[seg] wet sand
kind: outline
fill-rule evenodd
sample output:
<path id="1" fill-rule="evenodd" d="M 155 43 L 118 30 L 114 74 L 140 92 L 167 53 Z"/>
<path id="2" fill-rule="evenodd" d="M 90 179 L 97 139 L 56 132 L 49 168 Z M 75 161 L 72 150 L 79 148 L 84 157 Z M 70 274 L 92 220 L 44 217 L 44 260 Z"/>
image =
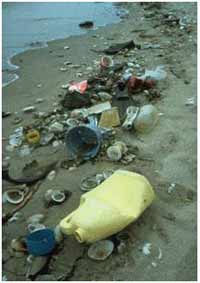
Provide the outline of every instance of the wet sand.
<path id="1" fill-rule="evenodd" d="M 32 114 L 23 114 L 22 109 L 27 106 L 35 105 L 39 111 L 49 111 L 54 109 L 60 95 L 64 94 L 61 85 L 73 80 L 87 79 L 87 74 L 77 78 L 77 73 L 85 73 L 86 68 L 94 64 L 93 60 L 98 60 L 101 55 L 90 50 L 92 49 L 102 49 L 116 42 L 122 42 L 133 39 L 142 46 L 146 43 L 159 44 L 164 48 L 156 49 L 146 49 L 136 50 L 127 57 L 115 54 L 114 59 L 120 62 L 137 60 L 142 67 L 150 69 L 160 65 L 164 65 L 168 75 L 166 80 L 161 83 L 161 98 L 153 101 L 159 112 L 163 113 L 156 127 L 149 133 L 145 135 L 122 131 L 120 128 L 116 129 L 116 138 L 139 148 L 139 153 L 146 158 L 134 160 L 131 164 L 126 166 L 122 164 L 103 161 L 97 162 L 93 165 L 90 161 L 83 164 L 73 171 L 60 168 L 57 172 L 56 177 L 53 181 L 44 180 L 39 189 L 25 207 L 21 211 L 26 219 L 36 213 L 44 213 L 46 217 L 44 223 L 49 227 L 54 228 L 60 220 L 77 207 L 81 194 L 79 187 L 80 181 L 84 176 L 106 169 L 124 168 L 142 173 L 149 179 L 153 186 L 157 195 L 156 200 L 137 222 L 132 224 L 127 229 L 132 238 L 126 244 L 126 250 L 123 254 L 113 253 L 105 262 L 96 262 L 87 258 L 87 247 L 81 245 L 72 237 L 67 237 L 57 255 L 53 255 L 49 267 L 48 273 L 53 277 L 71 281 L 93 280 L 100 281 L 128 280 L 133 281 L 150 280 L 154 281 L 197 280 L 196 267 L 196 235 L 197 220 L 196 209 L 197 169 L 197 130 L 196 126 L 197 114 L 197 60 L 196 49 L 197 43 L 196 28 L 196 3 L 164 3 L 160 9 L 152 8 L 146 8 L 138 4 L 128 4 L 130 13 L 128 18 L 118 24 L 92 31 L 85 35 L 50 42 L 48 48 L 27 51 L 13 58 L 13 63 L 20 66 L 18 74 L 21 78 L 3 89 L 3 96 L 2 107 L 3 111 L 17 112 L 24 119 L 18 126 L 12 124 L 15 114 L 3 119 L 3 137 L 8 138 L 16 127 L 28 125 L 33 119 Z M 26 221 L 3 224 L 3 275 L 7 276 L 8 280 L 25 280 L 27 256 L 17 257 L 10 256 L 9 247 L 11 239 L 27 235 Z M 3 157 L 10 156 L 11 172 L 13 176 L 17 176 L 27 161 L 36 159 L 40 161 L 64 160 L 65 154 L 65 148 L 64 144 L 54 148 L 50 146 L 38 148 L 32 152 L 31 156 L 20 158 L 16 151 L 11 153 L 6 151 L 7 139 L 3 144 Z M 44 193 L 51 188 L 64 188 L 72 191 L 72 196 L 60 206 L 54 206 L 49 209 L 45 209 L 43 199 Z M 189 15 L 191 19 L 190 28 L 181 30 L 177 27 L 167 27 L 161 24 L 160 13 L 174 12 L 178 16 Z M 69 68 L 65 73 L 59 70 L 66 60 L 81 66 L 77 69 Z M 140 251 L 145 241 L 152 244 L 152 253 L 147 257 Z M 177 184 L 175 192 L 169 195 L 168 190 L 171 183 Z M 8 211 L 14 207 L 5 203 L 3 207 L 3 213 Z M 185 105 L 187 99 L 194 96 L 194 105 Z M 3 181 L 3 192 L 8 188 L 8 183 Z M 43 98 L 44 102 L 36 104 L 36 98 Z M 162 258 L 158 259 L 160 249 L 162 253 Z M 69 50 L 63 47 L 69 45 Z M 192 196 L 188 201 L 188 195 Z"/>

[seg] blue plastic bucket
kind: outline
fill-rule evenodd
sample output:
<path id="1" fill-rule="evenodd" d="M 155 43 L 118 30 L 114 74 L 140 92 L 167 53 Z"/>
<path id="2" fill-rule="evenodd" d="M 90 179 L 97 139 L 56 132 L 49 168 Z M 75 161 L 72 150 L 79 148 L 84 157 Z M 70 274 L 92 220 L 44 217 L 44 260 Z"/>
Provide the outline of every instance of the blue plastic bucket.
<path id="1" fill-rule="evenodd" d="M 69 155 L 70 158 L 74 159 L 78 157 L 82 157 L 85 161 L 96 156 L 99 151 L 101 145 L 102 135 L 100 129 L 94 126 L 86 126 L 82 125 L 84 126 L 79 126 L 71 128 L 67 133 L 65 139 L 66 145 Z"/>
<path id="2" fill-rule="evenodd" d="M 54 248 L 56 244 L 54 233 L 55 232 L 49 229 L 40 229 L 42 230 L 38 230 L 28 235 L 26 239 L 27 248 L 29 253 L 35 256 L 41 256 L 49 254 Z"/>

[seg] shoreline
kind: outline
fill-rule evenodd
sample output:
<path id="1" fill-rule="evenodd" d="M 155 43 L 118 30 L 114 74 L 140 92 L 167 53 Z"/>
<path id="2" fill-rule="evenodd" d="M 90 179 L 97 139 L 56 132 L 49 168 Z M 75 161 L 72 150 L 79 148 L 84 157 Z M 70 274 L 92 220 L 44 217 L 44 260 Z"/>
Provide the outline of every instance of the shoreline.
<path id="1" fill-rule="evenodd" d="M 70 35 L 66 37 L 54 38 L 51 39 L 43 42 L 38 42 L 42 44 L 42 46 L 38 47 L 34 47 L 28 46 L 30 47 L 25 47 L 21 52 L 14 54 L 9 58 L 8 57 L 7 65 L 11 67 L 10 71 L 9 69 L 1 70 L 7 72 L 8 71 L 9 75 L 13 73 L 11 72 L 19 68 L 19 66 L 12 63 L 13 59 L 18 55 L 22 54 L 25 52 L 37 49 L 47 48 L 51 42 L 62 40 L 65 40 L 71 37 L 76 36 L 86 35 L 89 32 L 97 30 L 100 28 L 104 28 L 110 25 L 118 24 L 116 23 L 107 23 L 109 24 L 105 24 L 98 26 L 97 26 L 91 29 L 80 29 L 79 33 L 77 34 Z M 123 22 L 123 13 L 126 9 L 127 12 L 127 9 L 123 8 L 127 5 L 117 5 L 117 3 L 113 3 L 116 7 L 116 14 L 120 13 L 119 14 L 119 24 L 122 20 Z M 13 79 L 10 81 L 3 83 L 2 87 L 3 86 L 4 87 L 12 83 L 19 78 L 18 75 L 17 77 Z"/>
<path id="2" fill-rule="evenodd" d="M 98 264 L 94 261 L 89 260 L 81 245 L 72 237 L 65 237 L 63 245 L 48 271 L 50 276 L 58 278 L 62 275 L 66 281 L 171 281 L 182 280 L 191 281 L 196 280 L 197 261 L 196 256 L 196 233 L 197 221 L 196 217 L 197 169 L 197 130 L 196 126 L 197 116 L 197 86 L 196 15 L 196 4 L 172 3 L 163 4 L 162 9 L 143 7 L 137 3 L 129 3 L 129 16 L 125 21 L 100 28 L 87 34 L 51 41 L 47 48 L 29 50 L 17 55 L 12 60 L 20 66 L 17 72 L 21 78 L 3 88 L 2 110 L 11 112 L 10 116 L 3 119 L 2 128 L 3 141 L 2 150 L 3 159 L 9 157 L 11 176 L 16 177 L 20 176 L 22 170 L 28 162 L 36 160 L 40 163 L 51 161 L 63 161 L 66 157 L 66 151 L 64 141 L 56 148 L 51 144 L 37 148 L 28 156 L 21 158 L 17 150 L 10 152 L 6 149 L 9 137 L 16 128 L 30 126 L 35 120 L 34 113 L 23 113 L 23 108 L 32 105 L 36 107 L 36 111 L 48 113 L 53 111 L 66 91 L 60 87 L 72 81 L 81 81 L 87 79 L 91 75 L 102 55 L 91 51 L 91 47 L 97 49 L 103 49 L 116 43 L 134 40 L 136 44 L 141 44 L 141 49 L 134 49 L 125 54 L 119 54 L 112 56 L 115 63 L 125 62 L 134 64 L 134 74 L 143 73 L 145 69 L 153 69 L 160 65 L 164 65 L 168 76 L 157 89 L 162 93 L 160 97 L 149 102 L 143 92 L 136 96 L 133 95 L 133 100 L 141 105 L 152 103 L 157 109 L 158 113 L 162 113 L 155 128 L 149 134 L 138 134 L 133 131 L 127 132 L 120 127 L 116 128 L 116 140 L 121 140 L 133 148 L 137 148 L 136 157 L 129 165 L 125 165 L 120 162 L 115 163 L 105 160 L 83 163 L 72 171 L 62 168 L 57 169 L 55 180 L 50 181 L 45 179 L 38 190 L 30 201 L 21 211 L 24 216 L 24 220 L 3 225 L 2 230 L 2 253 L 5 263 L 2 267 L 3 274 L 10 280 L 25 281 L 25 272 L 24 268 L 27 258 L 26 254 L 19 258 L 13 256 L 9 258 L 9 249 L 11 240 L 27 234 L 27 225 L 25 220 L 33 214 L 40 213 L 45 214 L 44 224 L 48 227 L 53 228 L 68 214 L 77 208 L 82 193 L 79 188 L 82 178 L 107 169 L 118 169 L 122 168 L 142 174 L 150 181 L 158 197 L 152 205 L 137 222 L 131 224 L 127 229 L 132 238 L 126 244 L 126 250 L 121 254 L 115 252 L 105 261 Z M 61 205 L 54 206 L 46 210 L 43 202 L 44 194 L 50 189 L 69 189 L 73 195 Z M 179 14 L 183 17 L 187 12 L 193 19 L 183 30 L 178 26 L 168 26 L 162 22 L 164 13 L 171 13 L 175 17 Z M 142 252 L 142 246 L 147 242 L 152 244 L 151 255 L 145 256 Z M 67 60 L 77 67 L 75 68 L 68 67 L 66 71 L 59 71 Z M 145 44 L 160 45 L 162 48 L 143 48 Z M 9 183 L 3 180 L 2 191 L 6 191 L 9 187 Z M 3 213 L 12 209 L 9 205 L 3 204 Z M 175 191 L 171 193 L 167 192 L 171 184 L 175 184 Z M 12 123 L 16 117 L 22 118 L 21 122 L 17 124 Z M 187 105 L 188 98 L 194 98 L 194 104 Z M 42 103 L 37 103 L 36 99 L 43 99 Z M 67 45 L 69 49 L 63 49 Z"/>

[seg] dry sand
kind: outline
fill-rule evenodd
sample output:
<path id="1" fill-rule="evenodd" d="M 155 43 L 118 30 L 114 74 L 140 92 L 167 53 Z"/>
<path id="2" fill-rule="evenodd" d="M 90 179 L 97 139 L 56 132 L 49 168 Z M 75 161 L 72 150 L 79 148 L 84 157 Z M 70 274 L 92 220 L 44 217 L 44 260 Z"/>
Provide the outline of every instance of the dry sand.
<path id="1" fill-rule="evenodd" d="M 21 210 L 26 218 L 36 213 L 46 213 L 45 224 L 53 228 L 61 219 L 78 206 L 81 193 L 79 186 L 81 178 L 94 172 L 98 172 L 106 168 L 126 168 L 143 174 L 151 181 L 158 198 L 136 223 L 131 224 L 128 228 L 131 239 L 127 243 L 125 252 L 121 254 L 114 252 L 105 262 L 95 262 L 87 258 L 87 247 L 81 245 L 72 237 L 67 237 L 57 254 L 52 256 L 47 272 L 52 276 L 51 280 L 60 278 L 72 281 L 91 280 L 118 280 L 122 281 L 151 280 L 163 281 L 180 280 L 197 281 L 197 270 L 196 266 L 197 254 L 197 224 L 196 205 L 197 175 L 197 89 L 197 54 L 196 50 L 197 42 L 196 30 L 197 26 L 195 22 L 190 23 L 191 31 L 181 30 L 177 27 L 168 29 L 162 25 L 158 15 L 162 13 L 172 11 L 179 16 L 186 15 L 196 22 L 196 3 L 164 3 L 160 9 L 152 8 L 145 9 L 139 4 L 133 3 L 128 5 L 130 13 L 128 18 L 117 24 L 91 31 L 86 35 L 50 42 L 48 48 L 28 51 L 14 57 L 13 63 L 20 66 L 18 73 L 21 78 L 3 89 L 3 98 L 2 105 L 3 111 L 17 112 L 23 119 L 22 125 L 26 125 L 32 121 L 32 115 L 23 113 L 21 109 L 29 105 L 36 105 L 39 111 L 48 111 L 54 108 L 53 103 L 58 101 L 58 95 L 65 93 L 60 87 L 76 77 L 76 72 L 84 72 L 85 66 L 93 66 L 93 60 L 98 60 L 100 55 L 89 50 L 94 44 L 100 49 L 115 42 L 122 42 L 133 38 L 137 44 L 154 43 L 161 45 L 162 49 L 155 49 L 137 50 L 130 57 L 114 56 L 115 60 L 128 61 L 137 58 L 139 63 L 148 68 L 163 64 L 168 74 L 167 80 L 162 84 L 162 98 L 154 101 L 158 111 L 163 113 L 158 124 L 151 133 L 144 135 L 121 131 L 119 127 L 116 131 L 116 136 L 131 145 L 138 146 L 140 155 L 151 159 L 137 159 L 127 166 L 120 163 L 103 162 L 96 162 L 95 166 L 90 162 L 85 163 L 72 172 L 61 168 L 57 173 L 56 178 L 52 181 L 45 180 L 37 192 L 25 207 Z M 17 257 L 9 256 L 9 246 L 12 239 L 27 234 L 26 221 L 3 224 L 3 274 L 10 280 L 25 280 L 27 256 Z M 35 159 L 40 161 L 55 160 L 63 160 L 65 156 L 65 149 L 64 144 L 56 149 L 51 146 L 38 148 L 29 157 L 21 158 L 15 152 L 9 153 L 4 149 L 8 142 L 6 139 L 3 143 L 3 157 L 11 156 L 11 171 L 16 177 L 26 162 Z M 62 188 L 69 189 L 72 193 L 71 198 L 60 206 L 53 206 L 48 210 L 44 208 L 43 195 L 48 188 Z M 14 115 L 3 119 L 3 137 L 7 138 L 17 126 L 12 124 Z M 70 69 L 66 72 L 58 71 L 66 60 L 82 66 L 78 70 Z M 152 253 L 147 257 L 140 251 L 145 241 L 152 244 Z M 176 189 L 172 194 L 168 194 L 167 190 L 171 183 L 177 183 Z M 194 97 L 194 105 L 186 106 L 185 102 L 189 97 Z M 7 204 L 3 205 L 3 212 L 9 211 L 13 206 Z M 45 98 L 44 102 L 40 104 L 35 104 L 36 98 Z M 8 188 L 8 183 L 3 181 L 3 192 Z M 159 248 L 162 252 L 162 258 L 158 260 Z M 65 45 L 70 46 L 70 50 L 64 50 Z M 87 74 L 80 79 L 87 78 Z M 42 84 L 41 89 L 36 86 Z"/>

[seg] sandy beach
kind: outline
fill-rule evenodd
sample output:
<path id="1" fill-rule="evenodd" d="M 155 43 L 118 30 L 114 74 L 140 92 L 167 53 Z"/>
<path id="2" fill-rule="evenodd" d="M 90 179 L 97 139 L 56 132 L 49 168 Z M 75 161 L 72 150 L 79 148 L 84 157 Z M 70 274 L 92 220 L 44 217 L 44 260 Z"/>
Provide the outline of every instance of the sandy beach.
<path id="1" fill-rule="evenodd" d="M 9 156 L 10 174 L 17 178 L 26 163 L 36 159 L 40 163 L 65 160 L 67 156 L 64 141 L 57 147 L 50 145 L 36 147 L 29 156 L 20 157 L 17 150 L 9 152 L 7 148 L 9 137 L 17 127 L 30 125 L 35 119 L 33 113 L 23 113 L 23 108 L 34 105 L 38 112 L 52 112 L 66 91 L 60 87 L 72 81 L 81 81 L 88 78 L 95 68 L 94 61 L 99 61 L 102 55 L 91 49 L 101 50 L 113 44 L 131 40 L 141 45 L 141 49 L 135 49 L 128 52 L 112 56 L 114 62 L 135 62 L 139 64 L 143 73 L 145 69 L 152 69 L 163 64 L 168 77 L 159 83 L 160 97 L 150 101 L 160 112 L 159 121 L 153 130 L 146 135 L 124 130 L 120 127 L 115 128 L 115 139 L 123 141 L 130 146 L 139 149 L 135 159 L 127 166 L 119 162 L 112 162 L 102 159 L 86 162 L 71 171 L 60 167 L 56 170 L 56 177 L 51 181 L 45 178 L 37 191 L 22 209 L 23 219 L 3 224 L 2 233 L 2 254 L 3 260 L 2 273 L 10 281 L 25 281 L 27 270 L 27 253 L 21 253 L 17 255 L 10 252 L 11 240 L 28 235 L 26 219 L 34 214 L 41 213 L 45 215 L 44 225 L 52 229 L 66 216 L 77 208 L 82 193 L 79 187 L 82 178 L 106 169 L 116 169 L 121 168 L 140 173 L 147 177 L 154 188 L 157 198 L 138 220 L 126 228 L 130 237 L 126 242 L 126 247 L 123 253 L 114 252 L 109 258 L 101 262 L 92 261 L 87 255 L 88 245 L 79 244 L 73 236 L 66 236 L 56 253 L 51 255 L 46 267 L 34 277 L 35 281 L 42 281 L 48 273 L 48 281 L 162 281 L 197 281 L 197 155 L 197 3 L 164 3 L 159 6 L 149 4 L 131 3 L 125 5 L 130 14 L 119 23 L 89 31 L 87 34 L 49 42 L 47 48 L 30 50 L 13 57 L 12 63 L 19 66 L 17 72 L 19 79 L 2 89 L 2 111 L 10 111 L 11 115 L 2 119 L 2 145 L 3 159 Z M 44 194 L 49 189 L 66 189 L 72 192 L 72 196 L 60 205 L 44 208 Z M 182 20 L 183 24 L 162 21 L 170 14 Z M 151 253 L 147 255 L 142 254 L 142 248 L 145 242 L 151 243 Z M 66 60 L 79 67 L 75 68 L 67 67 L 66 71 L 60 71 Z M 16 206 L 7 203 L 3 205 L 3 213 L 9 212 Z M 13 185 L 3 179 L 2 193 L 6 191 Z M 136 103 L 144 105 L 150 102 L 146 98 L 141 100 L 138 94 Z M 148 44 L 159 45 L 159 48 L 142 48 Z M 175 184 L 175 190 L 170 194 L 168 190 L 171 184 Z M 22 119 L 18 125 L 14 123 L 16 116 Z M 35 102 L 40 98 L 45 100 L 40 103 Z M 88 66 L 93 68 L 90 72 Z"/>

